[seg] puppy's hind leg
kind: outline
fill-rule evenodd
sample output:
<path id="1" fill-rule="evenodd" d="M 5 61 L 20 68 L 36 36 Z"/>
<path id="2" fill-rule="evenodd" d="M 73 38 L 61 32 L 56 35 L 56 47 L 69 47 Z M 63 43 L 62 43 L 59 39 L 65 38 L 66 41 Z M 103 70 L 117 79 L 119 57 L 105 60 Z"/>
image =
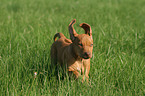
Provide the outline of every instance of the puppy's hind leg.
<path id="1" fill-rule="evenodd" d="M 52 45 L 51 50 L 51 69 L 52 73 L 56 74 L 57 66 L 57 51 L 54 45 Z"/>
<path id="2" fill-rule="evenodd" d="M 57 52 L 55 48 L 55 47 L 52 46 L 51 49 L 51 63 L 52 65 L 56 65 L 57 63 Z"/>

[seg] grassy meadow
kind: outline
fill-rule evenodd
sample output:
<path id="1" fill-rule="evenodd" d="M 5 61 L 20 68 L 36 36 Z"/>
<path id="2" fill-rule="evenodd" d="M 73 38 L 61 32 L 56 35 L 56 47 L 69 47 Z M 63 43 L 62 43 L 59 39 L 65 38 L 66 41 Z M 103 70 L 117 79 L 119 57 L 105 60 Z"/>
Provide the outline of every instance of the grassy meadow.
<path id="1" fill-rule="evenodd" d="M 145 96 L 145 1 L 143 0 L 74 0 L 0 0 L 0 95 L 3 96 L 71 96 Z M 81 83 L 80 80 L 69 80 L 67 76 L 63 79 L 57 79 L 54 70 L 50 66 L 50 47 L 53 42 L 53 38 L 54 34 L 58 32 L 62 32 L 69 39 L 68 29 L 68 25 L 75 17 L 77 21 L 74 27 L 78 33 L 84 33 L 84 30 L 79 27 L 79 24 L 85 22 L 91 25 L 94 42 L 93 56 L 91 60 L 91 67 L 89 76 L 90 78 L 88 84 L 87 82 Z M 37 72 L 36 77 L 33 73 Z M 60 74 L 61 77 L 61 71 Z"/>

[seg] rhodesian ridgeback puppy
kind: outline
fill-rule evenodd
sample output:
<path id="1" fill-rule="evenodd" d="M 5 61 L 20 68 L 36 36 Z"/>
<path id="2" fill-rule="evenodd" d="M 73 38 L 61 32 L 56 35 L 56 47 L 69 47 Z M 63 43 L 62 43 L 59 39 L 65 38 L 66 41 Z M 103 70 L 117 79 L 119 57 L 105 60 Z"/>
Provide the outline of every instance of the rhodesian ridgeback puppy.
<path id="1" fill-rule="evenodd" d="M 57 65 L 55 64 L 60 64 L 62 66 L 66 66 L 67 70 L 70 72 L 74 73 L 76 78 L 77 78 L 82 74 L 83 77 L 82 82 L 83 82 L 86 76 L 88 82 L 89 77 L 88 74 L 89 74 L 90 66 L 90 59 L 92 56 L 93 46 L 92 31 L 90 25 L 86 23 L 81 23 L 80 26 L 81 27 L 85 30 L 85 34 L 77 34 L 73 26 L 75 24 L 76 20 L 74 18 L 69 25 L 69 29 L 70 39 L 68 39 L 61 33 L 56 33 L 54 37 L 54 42 L 51 47 L 51 63 Z M 59 39 L 56 38 L 58 37 Z"/>

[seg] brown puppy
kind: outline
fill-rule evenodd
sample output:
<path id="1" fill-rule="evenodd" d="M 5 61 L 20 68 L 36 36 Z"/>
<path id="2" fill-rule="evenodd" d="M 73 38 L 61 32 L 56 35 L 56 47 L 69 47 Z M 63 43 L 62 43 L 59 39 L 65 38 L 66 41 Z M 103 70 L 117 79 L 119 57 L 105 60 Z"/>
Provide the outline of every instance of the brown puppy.
<path id="1" fill-rule="evenodd" d="M 57 64 L 57 63 L 61 65 L 62 66 L 66 66 L 68 70 L 68 71 L 72 71 L 75 75 L 77 79 L 81 74 L 83 75 L 83 79 L 82 82 L 84 81 L 84 77 L 86 76 L 88 81 L 89 76 L 88 76 L 90 68 L 90 59 L 92 56 L 93 45 L 92 32 L 90 25 L 89 25 L 85 23 L 81 23 L 80 26 L 81 27 L 85 30 L 85 34 L 77 34 L 74 28 L 73 29 L 73 25 L 76 21 L 74 18 L 69 25 L 69 32 L 71 40 L 67 39 L 62 33 L 59 33 L 55 34 L 54 39 L 55 42 L 52 44 L 51 49 L 51 60 L 52 64 Z M 59 38 L 57 41 L 56 38 L 59 37 Z M 85 74 L 84 72 L 85 70 Z"/>

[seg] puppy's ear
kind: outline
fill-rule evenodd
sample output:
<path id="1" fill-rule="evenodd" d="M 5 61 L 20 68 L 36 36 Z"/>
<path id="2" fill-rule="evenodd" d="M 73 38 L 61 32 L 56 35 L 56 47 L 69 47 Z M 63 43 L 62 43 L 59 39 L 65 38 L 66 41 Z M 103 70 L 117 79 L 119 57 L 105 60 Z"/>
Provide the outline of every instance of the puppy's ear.
<path id="1" fill-rule="evenodd" d="M 69 25 L 69 29 L 70 39 L 73 41 L 77 35 L 78 35 L 73 27 L 73 26 L 76 22 L 76 19 L 74 19 L 74 21 L 73 19 Z"/>
<path id="2" fill-rule="evenodd" d="M 81 27 L 85 30 L 85 34 L 90 35 L 88 36 L 92 36 L 92 32 L 91 27 L 89 24 L 85 23 L 81 23 L 80 26 Z"/>

